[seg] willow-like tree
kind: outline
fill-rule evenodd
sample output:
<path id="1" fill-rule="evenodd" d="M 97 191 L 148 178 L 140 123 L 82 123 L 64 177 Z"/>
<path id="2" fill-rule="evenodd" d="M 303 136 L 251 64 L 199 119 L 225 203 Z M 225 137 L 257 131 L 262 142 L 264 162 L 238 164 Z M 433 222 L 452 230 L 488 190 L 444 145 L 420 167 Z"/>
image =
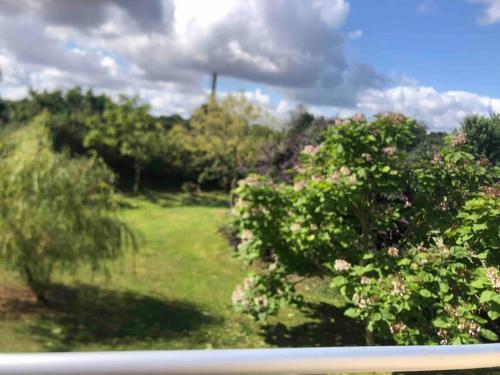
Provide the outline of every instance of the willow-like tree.
<path id="1" fill-rule="evenodd" d="M 72 159 L 53 151 L 49 135 L 42 116 L 37 118 L 30 126 L 3 135 L 0 146 L 0 258 L 9 267 L 17 272 L 43 303 L 47 300 L 47 291 L 54 271 L 72 272 L 80 266 L 89 266 L 92 271 L 106 271 L 106 261 L 118 258 L 126 249 L 136 249 L 135 234 L 117 215 L 112 198 L 113 175 L 99 159 L 91 158 Z"/>
<path id="2" fill-rule="evenodd" d="M 131 159 L 133 165 L 134 175 L 133 191 L 135 195 L 138 191 L 140 183 L 141 172 L 145 165 L 152 157 L 158 153 L 164 133 L 160 124 L 155 122 L 149 114 L 150 109 L 148 105 L 139 105 L 137 98 L 129 98 L 122 96 L 118 104 L 112 103 L 108 103 L 102 114 L 89 117 L 87 122 L 88 132 L 85 138 L 84 142 L 87 147 L 100 149 L 107 148 L 113 152 L 123 157 Z"/>

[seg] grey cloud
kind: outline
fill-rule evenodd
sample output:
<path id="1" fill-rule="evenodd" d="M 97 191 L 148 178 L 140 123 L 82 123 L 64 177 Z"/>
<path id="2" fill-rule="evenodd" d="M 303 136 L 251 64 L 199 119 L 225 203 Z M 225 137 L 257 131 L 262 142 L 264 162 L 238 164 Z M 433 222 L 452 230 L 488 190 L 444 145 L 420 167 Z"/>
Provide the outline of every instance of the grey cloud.
<path id="1" fill-rule="evenodd" d="M 88 30 L 99 26 L 105 23 L 109 19 L 113 7 L 123 10 L 143 31 L 148 31 L 159 30 L 166 31 L 170 28 L 173 17 L 173 5 L 170 1 L 154 0 L 146 0 L 142 1 L 132 0 L 45 0 L 41 1 L 31 0 L 4 0 L 0 6 L 0 14 L 2 13 L 11 15 L 30 14 L 34 15 L 48 24 L 73 27 L 82 30 Z"/>
<path id="2" fill-rule="evenodd" d="M 275 86 L 291 99 L 317 105 L 355 106 L 358 95 L 366 88 L 379 88 L 383 80 L 370 66 L 348 62 L 344 50 L 346 38 L 339 30 L 349 11 L 349 4 L 343 0 L 256 0 L 234 1 L 231 11 L 217 21 L 205 25 L 203 17 L 185 30 L 176 30 L 176 7 L 184 0 L 44 0 L 5 0 L 0 6 L 0 17 L 4 16 L 0 29 L 0 45 L 15 55 L 19 62 L 40 66 L 54 67 L 100 85 L 120 86 L 128 80 L 133 84 L 140 82 L 173 82 L 199 88 L 200 78 L 215 70 L 221 75 Z M 103 65 L 98 51 L 104 51 L 118 60 L 120 68 L 128 72 L 113 78 Z M 67 34 L 58 39 L 46 33 L 47 26 L 64 26 Z M 84 53 L 80 54 L 69 51 L 65 42 L 81 47 Z M 222 5 L 213 2 L 214 9 Z"/>

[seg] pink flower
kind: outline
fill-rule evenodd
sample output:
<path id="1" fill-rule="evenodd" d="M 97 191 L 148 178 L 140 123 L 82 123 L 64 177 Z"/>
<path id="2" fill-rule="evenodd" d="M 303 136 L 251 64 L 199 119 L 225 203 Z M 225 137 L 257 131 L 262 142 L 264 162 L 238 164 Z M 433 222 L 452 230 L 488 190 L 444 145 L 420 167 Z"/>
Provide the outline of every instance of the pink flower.
<path id="1" fill-rule="evenodd" d="M 462 132 L 456 132 L 452 135 L 451 140 L 451 145 L 455 147 L 466 143 L 466 139 L 464 133 Z"/>

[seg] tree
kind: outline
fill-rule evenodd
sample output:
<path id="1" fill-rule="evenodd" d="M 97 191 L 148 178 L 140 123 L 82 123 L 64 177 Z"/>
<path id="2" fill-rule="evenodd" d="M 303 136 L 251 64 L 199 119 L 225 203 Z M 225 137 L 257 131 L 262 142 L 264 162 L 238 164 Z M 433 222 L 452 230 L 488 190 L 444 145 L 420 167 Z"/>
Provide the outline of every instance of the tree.
<path id="1" fill-rule="evenodd" d="M 127 248 L 136 249 L 135 234 L 117 215 L 113 201 L 113 175 L 98 159 L 92 158 L 69 159 L 66 155 L 54 152 L 48 132 L 44 124 L 46 115 L 36 118 L 30 126 L 3 135 L 0 147 L 0 248 L 0 258 L 11 268 L 18 272 L 40 301 L 45 302 L 47 298 L 47 289 L 54 271 L 71 272 L 80 266 L 87 265 L 94 271 L 106 271 L 106 260 L 117 259 Z"/>
<path id="2" fill-rule="evenodd" d="M 294 182 L 277 184 L 261 176 L 250 176 L 241 182 L 237 190 L 238 199 L 234 210 L 240 230 L 238 251 L 245 259 L 271 262 L 269 270 L 251 278 L 237 288 L 233 300 L 240 308 L 258 318 L 264 318 L 286 303 L 300 301 L 293 289 L 298 280 L 314 276 L 331 280 L 332 286 L 345 297 L 347 302 L 346 315 L 366 324 L 368 344 L 374 344 L 374 335 L 391 338 L 403 344 L 437 342 L 439 328 L 429 323 L 449 305 L 453 307 L 468 302 L 467 314 L 461 315 L 460 324 L 480 324 L 485 329 L 486 320 L 472 311 L 488 308 L 479 302 L 482 291 L 490 293 L 495 284 L 473 289 L 469 287 L 485 269 L 487 264 L 476 259 L 470 262 L 472 250 L 451 238 L 441 240 L 449 229 L 457 227 L 460 213 L 467 201 L 473 198 L 483 186 L 490 186 L 498 176 L 497 171 L 488 169 L 472 155 L 462 133 L 454 133 L 447 139 L 443 148 L 431 160 L 411 161 L 409 157 L 422 127 L 401 114 L 378 115 L 372 123 L 360 114 L 346 120 L 336 119 L 326 131 L 322 144 L 305 146 L 295 170 Z M 448 333 L 447 339 L 467 341 L 463 330 Z M 421 256 L 431 265 L 425 267 L 418 262 Z M 446 288 L 458 292 L 449 298 Z M 436 258 L 435 253 L 446 252 L 446 257 Z M 440 274 L 431 279 L 424 272 Z M 436 293 L 440 281 L 444 292 Z M 460 282 L 453 282 L 464 271 Z M 499 227 L 492 225 L 489 233 Z"/>
<path id="3" fill-rule="evenodd" d="M 486 157 L 491 163 L 500 164 L 500 114 L 492 114 L 488 117 L 474 115 L 466 117 L 461 125 L 463 131 L 466 137 L 468 142 L 472 145 L 474 153 L 480 157 Z"/>
<path id="4" fill-rule="evenodd" d="M 272 137 L 272 131 L 263 133 L 261 128 L 254 128 L 257 121 L 263 119 L 265 113 L 258 107 L 249 102 L 243 95 L 233 96 L 229 95 L 220 101 L 212 100 L 207 104 L 195 111 L 189 121 L 188 126 L 176 125 L 169 134 L 169 138 L 177 144 L 177 148 L 187 161 L 191 169 L 195 170 L 200 183 L 214 181 L 220 182 L 221 187 L 228 189 L 234 188 L 237 180 L 254 167 L 267 137 Z"/>
<path id="5" fill-rule="evenodd" d="M 138 192 L 140 182 L 141 172 L 144 166 L 152 157 L 158 153 L 164 133 L 161 125 L 153 120 L 149 113 L 149 106 L 145 105 L 138 105 L 138 98 L 129 98 L 122 96 L 118 104 L 112 103 L 107 103 L 102 114 L 89 117 L 86 123 L 89 130 L 85 137 L 84 143 L 87 147 L 102 148 L 107 148 L 118 154 L 131 160 L 134 172 L 133 187 L 134 195 Z"/>
<path id="6" fill-rule="evenodd" d="M 5 101 L 0 98 L 0 126 L 5 124 L 8 122 L 9 114 L 8 109 L 9 111 L 8 105 Z"/>

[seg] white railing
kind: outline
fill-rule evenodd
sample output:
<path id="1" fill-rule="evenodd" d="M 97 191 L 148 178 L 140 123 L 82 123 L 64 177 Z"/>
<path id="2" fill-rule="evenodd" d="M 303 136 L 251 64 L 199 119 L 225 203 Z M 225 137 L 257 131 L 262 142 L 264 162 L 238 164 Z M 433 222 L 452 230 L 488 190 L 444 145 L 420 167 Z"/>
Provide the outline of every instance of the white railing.
<path id="1" fill-rule="evenodd" d="M 320 374 L 340 372 L 389 371 L 418 371 L 447 370 L 500 367 L 500 344 L 480 344 L 457 346 L 355 347 L 278 349 L 191 350 L 179 351 L 87 352 L 65 353 L 19 354 L 0 354 L 0 375 L 85 375 L 114 375 L 205 374 Z"/>

